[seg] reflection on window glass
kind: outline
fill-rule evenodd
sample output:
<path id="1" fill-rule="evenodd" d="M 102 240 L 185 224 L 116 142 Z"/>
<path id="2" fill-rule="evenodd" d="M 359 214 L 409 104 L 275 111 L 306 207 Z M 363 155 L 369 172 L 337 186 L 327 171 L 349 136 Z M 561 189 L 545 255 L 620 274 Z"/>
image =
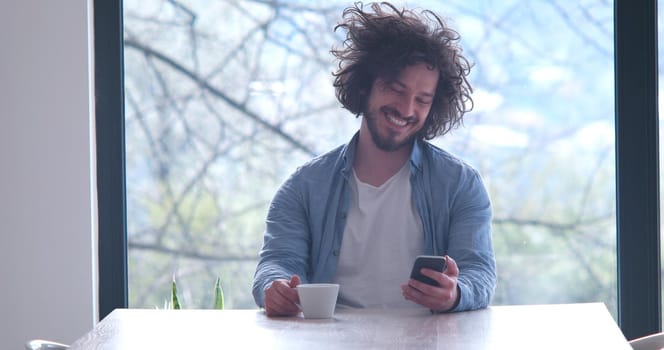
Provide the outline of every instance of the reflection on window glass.
<path id="1" fill-rule="evenodd" d="M 130 307 L 164 307 L 173 275 L 177 279 L 183 308 L 209 308 L 215 279 L 220 276 L 228 308 L 254 308 L 250 285 L 261 243 L 266 209 L 277 187 L 301 162 L 349 140 L 360 123 L 335 101 L 331 72 L 336 68 L 329 50 L 343 38 L 332 30 L 349 1 L 289 1 L 279 2 L 215 0 L 124 0 L 129 281 Z M 613 28 L 613 3 L 604 1 L 451 1 L 409 1 L 408 5 L 431 9 L 442 15 L 461 34 L 464 50 L 475 65 L 470 77 L 476 108 L 466 116 L 464 127 L 432 142 L 468 161 L 483 174 L 494 204 L 494 243 L 499 274 L 494 304 L 554 303 L 604 301 L 615 315 L 616 299 Z"/>

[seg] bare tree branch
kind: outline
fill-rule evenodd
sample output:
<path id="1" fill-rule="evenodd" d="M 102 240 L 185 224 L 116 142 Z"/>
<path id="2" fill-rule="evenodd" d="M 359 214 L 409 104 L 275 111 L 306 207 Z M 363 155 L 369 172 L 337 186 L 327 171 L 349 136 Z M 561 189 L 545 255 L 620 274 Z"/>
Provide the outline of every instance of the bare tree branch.
<path id="1" fill-rule="evenodd" d="M 146 45 L 137 42 L 133 40 L 125 40 L 126 47 L 134 48 L 143 52 L 148 56 L 152 56 L 167 64 L 182 74 L 186 76 L 203 88 L 253 120 L 282 138 L 296 148 L 304 152 L 310 156 L 314 157 L 317 153 L 294 138 L 280 128 L 263 119 L 262 117 L 246 109 L 243 105 L 213 86 L 206 80 L 200 77 L 195 73 L 181 65 L 174 60 L 164 54 L 153 49 Z"/>
<path id="2" fill-rule="evenodd" d="M 227 262 L 256 262 L 258 257 L 254 254 L 245 256 L 240 254 L 236 256 L 226 253 L 220 255 L 214 254 L 205 254 L 197 251 L 185 250 L 181 248 L 169 248 L 163 245 L 134 242 L 128 242 L 128 249 L 145 250 L 162 253 L 166 255 L 169 255 L 177 257 L 184 257 L 194 259 Z"/>

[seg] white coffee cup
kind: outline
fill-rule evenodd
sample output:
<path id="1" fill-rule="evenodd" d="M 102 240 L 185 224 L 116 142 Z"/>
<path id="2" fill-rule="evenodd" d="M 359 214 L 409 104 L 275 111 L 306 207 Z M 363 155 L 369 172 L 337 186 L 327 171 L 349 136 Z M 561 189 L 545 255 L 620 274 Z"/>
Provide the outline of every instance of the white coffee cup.
<path id="1" fill-rule="evenodd" d="M 339 284 L 321 283 L 312 283 L 310 284 L 301 284 L 296 287 L 300 302 L 300 307 L 305 318 L 331 318 L 334 314 L 339 288 Z"/>

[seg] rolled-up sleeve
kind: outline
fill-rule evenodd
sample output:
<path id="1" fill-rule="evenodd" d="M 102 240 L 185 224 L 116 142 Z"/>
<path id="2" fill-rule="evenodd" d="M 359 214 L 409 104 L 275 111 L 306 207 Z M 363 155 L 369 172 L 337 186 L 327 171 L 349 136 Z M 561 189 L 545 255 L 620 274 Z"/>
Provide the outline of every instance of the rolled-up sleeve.
<path id="1" fill-rule="evenodd" d="M 308 229 L 306 210 L 304 202 L 293 178 L 291 178 L 282 185 L 275 195 L 269 208 L 266 221 L 263 246 L 260 252 L 259 260 L 254 277 L 252 290 L 255 302 L 260 307 L 264 307 L 264 290 L 276 279 L 288 279 L 296 273 L 306 283 L 309 254 L 310 237 Z"/>
<path id="2" fill-rule="evenodd" d="M 451 207 L 450 225 L 447 254 L 455 260 L 459 268 L 458 285 L 461 292 L 459 303 L 453 311 L 463 311 L 483 308 L 489 305 L 494 294 L 496 282 L 496 269 L 491 230 L 492 210 L 490 199 L 483 182 L 478 173 L 470 168 L 462 178 Z"/>

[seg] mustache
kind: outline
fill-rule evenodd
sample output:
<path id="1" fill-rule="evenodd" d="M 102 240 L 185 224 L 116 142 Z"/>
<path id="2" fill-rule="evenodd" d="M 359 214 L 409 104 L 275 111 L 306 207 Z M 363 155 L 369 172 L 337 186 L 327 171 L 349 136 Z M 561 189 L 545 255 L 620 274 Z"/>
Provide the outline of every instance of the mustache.
<path id="1" fill-rule="evenodd" d="M 384 106 L 379 109 L 382 113 L 390 115 L 392 115 L 397 118 L 402 119 L 409 123 L 412 122 L 416 121 L 416 117 L 414 116 L 409 116 L 405 117 L 396 109 L 390 106 Z"/>

